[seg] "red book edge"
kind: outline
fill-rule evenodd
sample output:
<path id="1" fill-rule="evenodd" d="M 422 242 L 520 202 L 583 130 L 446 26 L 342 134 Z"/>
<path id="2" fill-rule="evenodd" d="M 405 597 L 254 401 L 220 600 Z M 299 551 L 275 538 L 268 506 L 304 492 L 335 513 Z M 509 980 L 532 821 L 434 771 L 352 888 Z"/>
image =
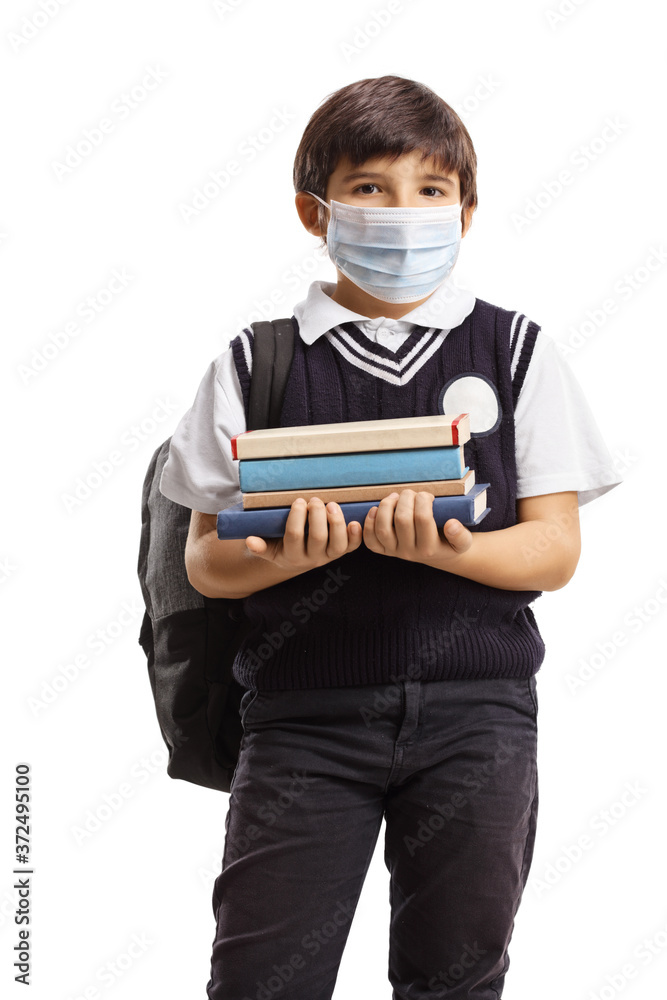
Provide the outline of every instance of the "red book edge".
<path id="1" fill-rule="evenodd" d="M 251 431 L 246 431 L 232 436 L 230 440 L 231 446 L 232 456 L 234 460 L 238 460 L 237 447 L 237 438 L 244 434 L 248 434 L 253 432 Z"/>

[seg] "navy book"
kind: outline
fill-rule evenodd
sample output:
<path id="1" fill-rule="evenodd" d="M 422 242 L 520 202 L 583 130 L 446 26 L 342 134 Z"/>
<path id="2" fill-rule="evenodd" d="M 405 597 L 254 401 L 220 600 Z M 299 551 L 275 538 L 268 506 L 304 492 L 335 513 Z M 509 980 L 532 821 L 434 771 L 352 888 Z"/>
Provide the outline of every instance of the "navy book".
<path id="1" fill-rule="evenodd" d="M 291 507 L 270 507 L 255 509 L 244 509 L 241 501 L 217 513 L 217 536 L 221 540 L 243 539 L 251 535 L 265 538 L 282 537 Z M 436 524 L 441 528 L 449 518 L 455 518 L 468 527 L 478 524 L 490 510 L 486 503 L 486 493 L 489 483 L 476 484 L 466 495 L 436 496 L 433 502 L 433 513 Z M 380 503 L 376 501 L 345 502 L 340 505 L 346 524 L 356 520 L 362 525 L 369 510 Z M 305 533 L 308 534 L 308 520 L 306 520 Z"/>

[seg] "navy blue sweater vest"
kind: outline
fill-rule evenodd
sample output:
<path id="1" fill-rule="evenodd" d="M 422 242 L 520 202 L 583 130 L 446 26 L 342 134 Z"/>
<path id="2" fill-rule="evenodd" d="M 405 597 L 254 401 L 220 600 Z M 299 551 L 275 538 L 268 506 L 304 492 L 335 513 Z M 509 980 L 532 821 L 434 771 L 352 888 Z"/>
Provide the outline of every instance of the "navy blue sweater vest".
<path id="1" fill-rule="evenodd" d="M 234 660 L 234 676 L 243 686 L 260 689 L 320 688 L 394 682 L 403 676 L 426 680 L 488 678 L 526 678 L 538 671 L 546 652 L 530 605 L 542 592 L 502 590 L 422 564 L 373 553 L 362 543 L 359 548 L 330 563 L 249 595 L 242 605 L 253 626 Z M 465 463 L 475 471 L 476 482 L 491 483 L 487 495 L 490 511 L 473 531 L 492 531 L 516 524 L 516 482 L 514 410 L 539 328 L 524 317 L 477 299 L 472 313 L 441 342 L 443 333 L 418 326 L 395 353 L 369 340 L 353 323 L 346 323 L 307 346 L 298 334 L 281 417 L 281 426 L 426 415 L 443 411 L 444 389 L 465 374 L 481 377 L 496 395 L 497 423 L 464 444 Z M 246 362 L 253 334 L 248 329 L 231 343 L 247 416 L 251 375 Z M 417 366 L 422 352 L 425 358 L 438 337 L 438 346 L 412 377 L 396 378 L 397 365 Z M 388 380 L 377 375 L 380 370 L 394 373 Z"/>

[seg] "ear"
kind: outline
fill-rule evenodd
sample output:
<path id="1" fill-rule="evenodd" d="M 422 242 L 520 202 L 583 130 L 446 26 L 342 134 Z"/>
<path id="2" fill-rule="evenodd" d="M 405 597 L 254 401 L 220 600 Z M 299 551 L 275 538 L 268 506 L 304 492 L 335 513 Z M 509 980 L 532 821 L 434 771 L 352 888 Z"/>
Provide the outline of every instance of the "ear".
<path id="1" fill-rule="evenodd" d="M 476 208 L 476 203 L 472 203 L 469 207 L 465 209 L 462 230 L 462 238 L 466 235 L 472 223 L 472 217 L 474 212 Z"/>
<path id="2" fill-rule="evenodd" d="M 311 195 L 306 192 L 300 191 L 295 195 L 295 204 L 300 220 L 308 232 L 319 237 L 325 235 L 322 231 L 318 221 L 319 215 L 319 202 Z"/>

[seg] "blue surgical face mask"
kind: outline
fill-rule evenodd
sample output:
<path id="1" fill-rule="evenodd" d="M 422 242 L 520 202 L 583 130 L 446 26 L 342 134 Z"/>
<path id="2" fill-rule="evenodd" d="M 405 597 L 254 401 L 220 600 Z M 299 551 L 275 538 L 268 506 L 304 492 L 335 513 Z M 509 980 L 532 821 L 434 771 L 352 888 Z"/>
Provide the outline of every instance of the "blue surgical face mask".
<path id="1" fill-rule="evenodd" d="M 327 231 L 327 245 L 329 256 L 335 265 L 349 280 L 374 297 L 390 303 L 407 303 L 427 297 L 447 278 L 457 260 L 461 239 L 461 204 L 438 207 L 374 207 L 350 205 L 332 200 L 330 205 L 312 192 L 308 192 L 331 211 Z"/>

